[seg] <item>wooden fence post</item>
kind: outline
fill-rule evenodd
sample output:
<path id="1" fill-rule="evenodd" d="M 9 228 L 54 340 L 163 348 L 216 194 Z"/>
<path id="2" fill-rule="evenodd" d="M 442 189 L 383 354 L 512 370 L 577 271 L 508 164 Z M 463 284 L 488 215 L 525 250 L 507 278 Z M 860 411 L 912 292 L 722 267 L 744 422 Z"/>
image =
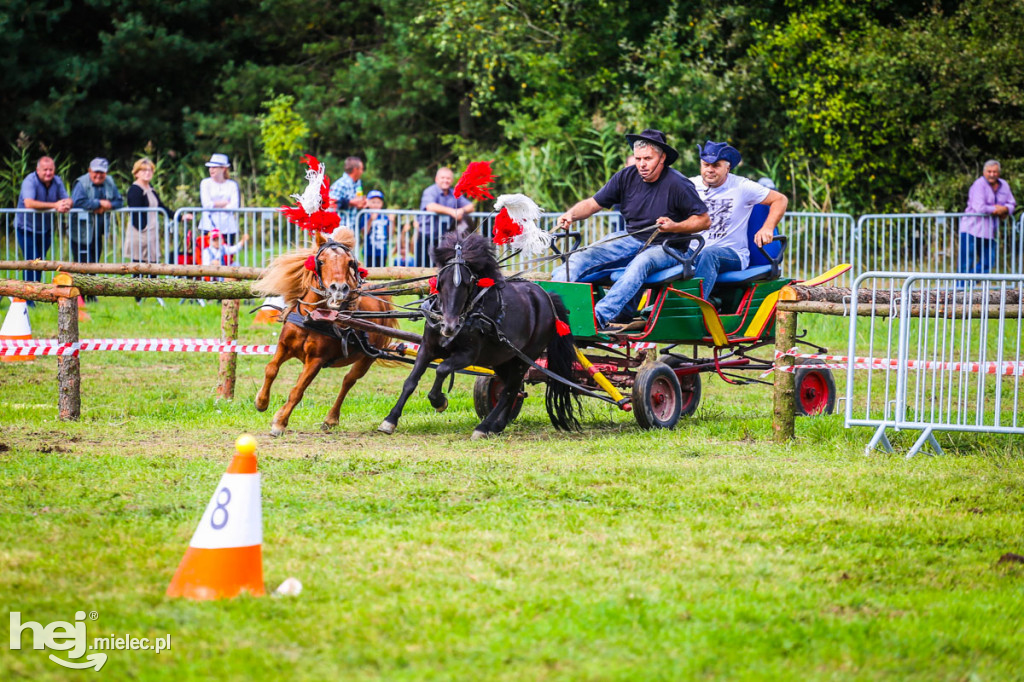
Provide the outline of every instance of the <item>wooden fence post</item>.
<path id="1" fill-rule="evenodd" d="M 219 380 L 220 384 L 217 391 L 218 395 L 225 399 L 233 399 L 236 375 L 237 356 L 235 352 L 220 352 Z M 238 316 L 240 305 L 240 301 L 236 299 L 224 299 L 221 304 L 221 337 L 222 343 L 229 343 L 237 340 L 238 324 Z"/>
<path id="2" fill-rule="evenodd" d="M 59 419 L 63 421 L 76 421 L 80 419 L 81 405 L 80 388 L 81 380 L 79 355 L 61 355 L 57 357 L 59 394 L 58 401 Z M 78 308 L 78 291 L 72 288 L 69 295 L 58 298 L 58 330 L 57 339 L 59 343 L 79 343 Z"/>
<path id="3" fill-rule="evenodd" d="M 795 366 L 795 358 L 787 355 L 775 359 L 777 369 L 774 373 L 774 410 L 773 429 L 775 443 L 785 443 L 795 437 L 795 375 L 783 369 Z M 795 346 L 797 313 L 788 311 L 776 310 L 776 344 L 775 348 L 777 353 L 786 353 Z"/>

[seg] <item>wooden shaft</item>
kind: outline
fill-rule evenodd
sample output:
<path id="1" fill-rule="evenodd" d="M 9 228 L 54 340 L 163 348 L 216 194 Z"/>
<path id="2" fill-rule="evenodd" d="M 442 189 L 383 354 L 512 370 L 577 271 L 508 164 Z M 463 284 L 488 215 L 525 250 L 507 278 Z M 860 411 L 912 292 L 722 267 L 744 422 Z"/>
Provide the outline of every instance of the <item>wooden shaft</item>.
<path id="1" fill-rule="evenodd" d="M 773 430 L 775 443 L 786 443 L 795 437 L 795 375 L 782 369 L 792 367 L 795 363 L 795 358 L 787 355 L 777 359 L 774 375 L 774 407 Z M 776 343 L 775 348 L 778 353 L 785 353 L 795 346 L 797 312 L 778 310 L 776 320 Z"/>
<path id="2" fill-rule="evenodd" d="M 219 380 L 218 395 L 222 398 L 229 400 L 233 399 L 236 375 L 237 357 L 236 352 L 221 352 L 219 360 Z M 240 304 L 239 300 L 223 300 L 221 306 L 221 339 L 224 344 L 237 340 L 238 324 L 238 316 Z"/>
<path id="3" fill-rule="evenodd" d="M 80 369 L 80 358 L 76 355 L 61 355 L 57 357 L 58 380 L 58 409 L 59 419 L 63 421 L 76 421 L 80 419 L 81 406 L 80 387 L 81 382 Z M 71 295 L 58 298 L 58 331 L 57 338 L 59 343 L 78 343 L 79 339 L 77 291 L 71 290 Z"/>
<path id="4" fill-rule="evenodd" d="M 421 335 L 414 332 L 393 328 L 377 324 L 364 319 L 349 319 L 347 318 L 340 321 L 342 325 L 372 333 L 377 333 L 402 340 L 418 344 L 422 344 L 423 340 Z"/>

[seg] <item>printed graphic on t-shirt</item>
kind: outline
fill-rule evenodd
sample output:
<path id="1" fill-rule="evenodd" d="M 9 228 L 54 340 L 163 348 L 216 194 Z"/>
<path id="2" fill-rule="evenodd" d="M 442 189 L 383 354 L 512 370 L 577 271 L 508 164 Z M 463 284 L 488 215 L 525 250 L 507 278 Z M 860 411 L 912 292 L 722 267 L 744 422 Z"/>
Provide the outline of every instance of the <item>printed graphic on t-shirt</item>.
<path id="1" fill-rule="evenodd" d="M 711 225 L 708 231 L 707 239 L 712 240 L 716 240 L 722 238 L 727 234 L 729 223 L 729 219 L 733 210 L 734 200 L 732 197 L 723 199 L 704 199 L 708 209 Z"/>

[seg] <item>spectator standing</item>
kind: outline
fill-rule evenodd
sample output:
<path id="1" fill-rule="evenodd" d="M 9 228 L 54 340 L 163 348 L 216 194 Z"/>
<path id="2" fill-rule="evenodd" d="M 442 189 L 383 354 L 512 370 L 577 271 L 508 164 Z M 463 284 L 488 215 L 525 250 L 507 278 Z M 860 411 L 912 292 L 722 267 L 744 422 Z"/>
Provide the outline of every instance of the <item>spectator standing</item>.
<path id="1" fill-rule="evenodd" d="M 960 222 L 960 238 L 959 271 L 967 273 L 989 273 L 996 258 L 995 250 L 996 246 L 995 233 L 999 222 L 1011 216 L 1016 208 L 1016 202 L 1007 182 L 1000 178 L 1001 166 L 997 160 L 989 160 L 984 163 L 982 176 L 975 180 L 970 188 L 965 212 L 984 215 L 964 216 Z"/>
<path id="2" fill-rule="evenodd" d="M 25 260 L 45 259 L 52 243 L 53 235 L 53 215 L 43 211 L 55 211 L 59 213 L 66 213 L 72 208 L 72 202 L 61 178 L 56 175 L 55 162 L 51 157 L 43 156 L 37 162 L 36 170 L 25 177 L 22 183 L 17 204 L 17 209 L 31 209 L 40 213 L 18 213 L 15 219 L 16 239 Z M 41 281 L 41 271 L 24 271 L 24 281 Z"/>
<path id="3" fill-rule="evenodd" d="M 71 258 L 79 263 L 100 262 L 103 254 L 103 243 L 109 219 L 109 212 L 123 207 L 123 199 L 114 182 L 108 175 L 109 164 L 106 158 L 96 157 L 89 163 L 89 172 L 76 179 L 71 194 L 73 208 L 86 211 L 73 216 L 70 225 L 70 236 Z"/>
<path id="4" fill-rule="evenodd" d="M 361 180 L 365 167 L 363 162 L 358 156 L 351 156 L 345 159 L 344 172 L 341 177 L 332 184 L 329 191 L 331 206 L 341 217 L 340 225 L 355 229 L 357 212 L 367 206 L 367 199 L 363 195 L 363 190 Z"/>
<path id="5" fill-rule="evenodd" d="M 442 235 L 456 228 L 467 229 L 469 224 L 464 220 L 473 210 L 473 203 L 465 197 L 455 197 L 452 189 L 454 174 L 450 168 L 441 167 L 435 175 L 435 182 L 424 190 L 421 197 L 420 210 L 428 212 L 421 216 L 416 238 L 415 258 L 420 267 L 432 267 L 432 248 L 440 243 Z"/>
<path id="6" fill-rule="evenodd" d="M 226 154 L 215 153 L 205 165 L 209 170 L 209 177 L 202 180 L 200 187 L 201 206 L 206 209 L 237 209 L 241 207 L 240 191 L 237 182 L 230 178 L 230 160 Z M 238 234 L 238 213 L 226 211 L 204 211 L 199 227 L 203 233 L 210 234 L 214 229 L 220 233 L 225 243 L 231 245 L 235 244 Z"/>
<path id="7" fill-rule="evenodd" d="M 128 207 L 134 209 L 131 214 L 131 223 L 126 231 L 123 250 L 124 258 L 133 262 L 156 263 L 161 261 L 160 242 L 160 210 L 167 212 L 167 208 L 162 202 L 151 185 L 151 181 L 155 172 L 155 165 L 149 158 L 142 158 L 135 162 L 131 171 L 135 179 L 126 192 L 126 202 Z"/>
<path id="8" fill-rule="evenodd" d="M 384 193 L 380 190 L 375 189 L 366 194 L 368 212 L 362 216 L 363 230 L 363 257 L 364 265 L 368 267 L 384 267 L 388 265 L 388 259 L 390 251 L 390 237 L 393 230 L 393 216 L 374 212 L 384 208 Z"/>

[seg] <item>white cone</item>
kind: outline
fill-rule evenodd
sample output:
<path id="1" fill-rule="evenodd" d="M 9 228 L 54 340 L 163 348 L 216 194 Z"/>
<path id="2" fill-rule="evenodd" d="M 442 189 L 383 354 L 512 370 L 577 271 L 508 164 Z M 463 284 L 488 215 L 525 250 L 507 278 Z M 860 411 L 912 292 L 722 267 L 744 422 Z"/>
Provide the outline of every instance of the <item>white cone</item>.
<path id="1" fill-rule="evenodd" d="M 31 329 L 26 301 L 12 297 L 12 303 L 0 330 L 0 340 L 28 340 L 32 338 Z M 29 361 L 34 360 L 34 354 L 30 351 L 25 354 L 6 354 L 0 355 L 0 360 L 7 362 L 20 361 Z"/>

